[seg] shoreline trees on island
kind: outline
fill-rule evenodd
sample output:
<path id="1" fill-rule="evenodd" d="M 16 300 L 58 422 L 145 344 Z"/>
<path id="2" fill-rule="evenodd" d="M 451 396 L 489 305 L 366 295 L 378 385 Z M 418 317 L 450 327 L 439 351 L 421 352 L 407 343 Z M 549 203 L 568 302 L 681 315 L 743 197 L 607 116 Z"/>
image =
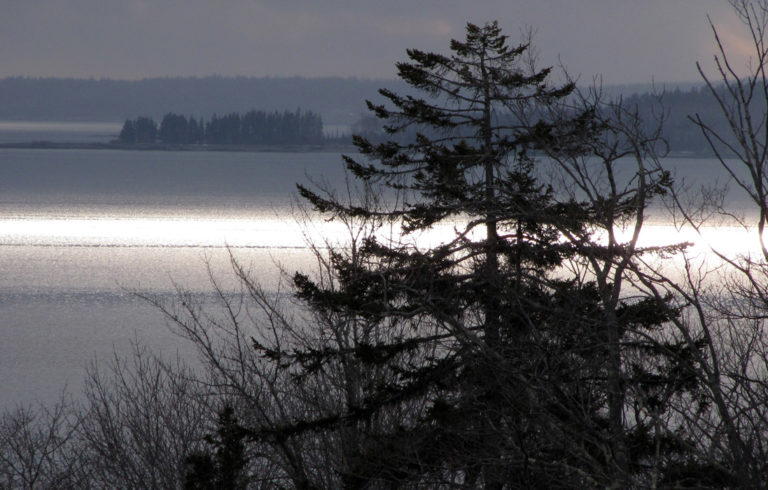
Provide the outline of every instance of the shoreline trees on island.
<path id="1" fill-rule="evenodd" d="M 271 112 L 252 110 L 243 114 L 233 113 L 222 116 L 213 115 L 209 120 L 198 119 L 173 113 L 166 114 L 158 125 L 152 118 L 144 116 L 126 120 L 116 142 L 126 145 L 143 144 L 201 145 L 205 144 L 218 145 L 312 145 L 324 144 L 330 140 L 324 136 L 322 116 L 310 111 L 297 111 Z"/>

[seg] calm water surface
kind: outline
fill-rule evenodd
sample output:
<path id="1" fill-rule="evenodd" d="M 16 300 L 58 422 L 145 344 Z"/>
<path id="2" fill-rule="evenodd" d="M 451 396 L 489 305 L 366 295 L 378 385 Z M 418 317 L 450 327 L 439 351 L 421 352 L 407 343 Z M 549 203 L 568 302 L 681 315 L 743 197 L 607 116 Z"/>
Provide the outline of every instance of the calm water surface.
<path id="1" fill-rule="evenodd" d="M 0 150 L 0 383 L 0 410 L 21 403 L 52 402 L 65 387 L 76 394 L 80 388 L 86 363 L 91 360 L 128 352 L 132 341 L 138 340 L 167 355 L 190 353 L 185 345 L 168 330 L 161 313 L 135 296 L 132 291 L 172 297 L 177 285 L 203 295 L 211 291 L 206 262 L 225 285 L 232 284 L 227 247 L 267 286 L 277 284 L 277 262 L 292 270 L 311 267 L 312 260 L 305 246 L 305 230 L 295 222 L 291 208 L 296 183 L 323 179 L 340 189 L 344 181 L 341 160 L 337 153 L 257 153 L 113 151 L 101 150 Z M 679 160 L 670 163 L 699 186 L 715 179 L 713 160 Z M 681 236 L 665 223 L 656 223 L 648 229 L 648 243 L 677 242 Z M 334 237 L 341 230 L 323 222 L 309 233 L 316 239 Z M 734 243 L 733 236 L 724 235 L 728 243 Z"/>
<path id="2" fill-rule="evenodd" d="M 160 313 L 135 296 L 132 291 L 172 296 L 177 285 L 200 294 L 211 291 L 205 263 L 227 284 L 231 283 L 228 248 L 266 284 L 274 284 L 278 278 L 276 262 L 295 269 L 310 263 L 301 227 L 295 222 L 291 208 L 296 182 L 307 182 L 309 177 L 339 182 L 343 175 L 339 155 L 330 153 L 147 152 L 92 150 L 0 150 L 0 370 L 0 409 L 37 400 L 52 401 L 66 385 L 73 393 L 79 389 L 85 364 L 92 359 L 128 351 L 132 340 L 144 341 L 165 354 L 184 353 L 184 344 L 169 331 Z"/>

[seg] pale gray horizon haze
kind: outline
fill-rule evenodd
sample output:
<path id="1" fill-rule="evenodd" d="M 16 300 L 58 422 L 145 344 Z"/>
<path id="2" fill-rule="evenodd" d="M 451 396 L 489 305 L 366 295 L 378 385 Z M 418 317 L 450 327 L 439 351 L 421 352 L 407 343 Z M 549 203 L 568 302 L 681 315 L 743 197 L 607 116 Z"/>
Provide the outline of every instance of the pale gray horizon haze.
<path id="1" fill-rule="evenodd" d="M 395 78 L 394 62 L 404 59 L 407 47 L 446 52 L 450 38 L 462 38 L 466 21 L 479 24 L 496 19 L 514 42 L 529 28 L 535 32 L 534 40 L 542 65 L 563 64 L 572 75 L 588 81 L 601 74 L 604 84 L 699 81 L 695 62 L 711 68 L 714 43 L 707 16 L 712 19 L 730 51 L 744 64 L 749 41 L 726 0 L 488 0 L 484 1 L 424 0 L 355 1 L 343 0 L 129 0 L 1 0 L 3 7 L 0 19 L 0 78 L 15 76 L 132 79 L 173 76 L 271 76 Z"/>

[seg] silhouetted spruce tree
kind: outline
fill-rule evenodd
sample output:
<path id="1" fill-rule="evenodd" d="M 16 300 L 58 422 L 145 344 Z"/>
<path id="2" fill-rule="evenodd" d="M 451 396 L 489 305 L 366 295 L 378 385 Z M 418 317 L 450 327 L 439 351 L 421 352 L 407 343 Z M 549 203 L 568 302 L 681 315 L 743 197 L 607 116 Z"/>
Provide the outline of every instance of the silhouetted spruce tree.
<path id="1" fill-rule="evenodd" d="M 126 144 L 134 144 L 136 141 L 136 134 L 133 120 L 127 119 L 124 124 L 119 134 L 119 142 Z"/>
<path id="2" fill-rule="evenodd" d="M 226 406 L 219 414 L 217 436 L 206 436 L 206 441 L 213 449 L 212 453 L 203 451 L 194 453 L 187 457 L 187 471 L 184 484 L 185 490 L 238 490 L 247 488 L 245 447 L 244 440 L 247 432 L 240 426 L 231 406 Z"/>
<path id="3" fill-rule="evenodd" d="M 188 124 L 188 128 L 190 141 L 189 142 L 193 144 L 202 144 L 204 141 L 204 122 L 201 120 L 199 123 L 196 118 L 190 116 Z"/>
<path id="4" fill-rule="evenodd" d="M 450 56 L 409 49 L 410 62 L 398 63 L 399 76 L 426 97 L 404 96 L 381 89 L 388 104 L 368 104 L 393 140 L 374 144 L 360 136 L 353 139 L 363 159 L 344 157 L 350 171 L 367 186 L 383 185 L 400 195 L 390 208 L 356 205 L 299 185 L 299 192 L 320 211 L 331 216 L 387 219 L 402 226 L 402 238 L 368 238 L 352 255 L 330 254 L 337 282 L 329 288 L 300 273 L 294 277 L 298 296 L 316 311 L 364 326 L 363 333 L 389 329 L 394 335 L 360 337 L 352 347 L 326 343 L 288 352 L 258 344 L 253 346 L 300 382 L 316 376 L 330 363 L 359 363 L 376 375 L 354 382 L 357 392 L 340 403 L 341 409 L 308 413 L 291 424 L 249 428 L 249 436 L 260 441 L 280 441 L 322 430 L 354 431 L 355 446 L 340 464 L 341 479 L 347 488 L 365 488 L 374 485 L 461 485 L 471 488 L 566 488 L 631 484 L 655 449 L 674 459 L 685 453 L 685 442 L 666 431 L 664 442 L 652 435 L 653 417 L 643 418 L 651 397 L 655 416 L 665 411 L 665 394 L 696 389 L 684 359 L 691 353 L 644 339 L 677 312 L 653 298 L 620 302 L 613 293 L 621 289 L 567 276 L 562 264 L 589 254 L 592 265 L 624 260 L 624 247 L 604 248 L 591 240 L 591 229 L 640 211 L 665 185 L 664 177 L 642 187 L 638 194 L 612 195 L 608 204 L 601 198 L 562 200 L 543 178 L 534 155 L 547 153 L 566 160 L 599 153 L 604 135 L 618 132 L 593 104 L 570 105 L 574 84 L 549 85 L 549 69 L 534 70 L 528 62 L 529 45 L 510 47 L 496 22 L 482 26 L 468 24 L 464 41 L 452 40 Z M 426 249 L 409 237 L 438 226 L 455 229 L 444 242 Z M 624 426 L 626 406 L 636 401 L 641 421 Z M 627 383 L 649 395 L 630 400 Z M 640 353 L 631 373 L 625 372 L 628 356 Z M 396 136 L 414 130 L 416 137 L 403 141 Z M 608 164 L 619 152 L 607 148 Z M 608 208 L 619 214 L 602 219 Z M 576 244 L 563 236 L 581 237 Z"/>
<path id="5" fill-rule="evenodd" d="M 169 144 L 187 144 L 192 143 L 191 138 L 191 134 L 189 122 L 185 116 L 172 113 L 168 113 L 162 118 L 159 129 L 158 137 L 161 142 Z"/>
<path id="6" fill-rule="evenodd" d="M 349 169 L 364 182 L 377 182 L 402 191 L 404 205 L 387 215 L 402 222 L 405 233 L 414 233 L 454 220 L 463 229 L 448 242 L 424 251 L 399 243 L 367 242 L 361 252 L 369 257 L 363 269 L 347 270 L 351 264 L 338 261 L 342 285 L 337 293 L 326 292 L 302 275 L 295 277 L 301 296 L 316 308 L 350 310 L 371 322 L 406 321 L 413 323 L 412 335 L 395 344 L 362 346 L 371 353 L 360 353 L 366 362 L 382 362 L 396 373 L 396 382 L 374 388 L 343 417 L 373 417 L 389 405 L 419 400 L 426 408 L 389 435 L 401 441 L 378 453 L 380 468 L 402 468 L 403 474 L 375 475 L 386 479 L 439 478 L 449 468 L 468 482 L 485 481 L 488 487 L 497 487 L 512 478 L 511 467 L 524 468 L 524 464 L 511 463 L 510 454 L 523 459 L 528 445 L 536 449 L 536 431 L 525 432 L 524 427 L 531 424 L 529 390 L 517 376 L 531 368 L 532 352 L 526 352 L 527 333 L 543 326 L 555 293 L 547 275 L 573 252 L 559 241 L 558 226 L 580 227 L 583 213 L 577 204 L 566 208 L 553 201 L 550 188 L 537 180 L 531 155 L 539 134 L 554 130 L 543 118 L 531 125 L 516 123 L 514 111 L 541 112 L 537 107 L 569 97 L 575 86 L 547 86 L 548 69 L 531 72 L 524 69 L 528 45 L 509 47 L 496 22 L 480 27 L 468 23 L 465 41 L 451 41 L 451 56 L 408 50 L 411 62 L 397 64 L 400 78 L 429 96 L 427 100 L 381 90 L 391 105 L 369 105 L 391 135 L 414 127 L 418 132 L 414 142 L 372 144 L 360 136 L 354 142 L 369 162 L 346 158 Z M 329 213 L 372 215 L 379 210 L 347 206 L 300 187 L 300 192 L 320 210 Z M 557 129 L 590 138 L 592 118 L 589 109 Z"/>
<path id="7" fill-rule="evenodd" d="M 143 143 L 155 143 L 157 139 L 157 125 L 153 119 L 146 117 L 139 117 L 134 121 L 135 138 L 135 142 L 140 144 Z"/>

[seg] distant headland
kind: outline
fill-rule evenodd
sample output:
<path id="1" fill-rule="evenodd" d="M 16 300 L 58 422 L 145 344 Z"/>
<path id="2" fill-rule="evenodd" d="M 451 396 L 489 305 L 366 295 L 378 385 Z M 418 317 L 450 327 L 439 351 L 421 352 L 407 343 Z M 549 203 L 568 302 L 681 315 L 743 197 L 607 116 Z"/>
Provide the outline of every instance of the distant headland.
<path id="1" fill-rule="evenodd" d="M 155 141 L 110 141 L 79 143 L 34 141 L 1 143 L 0 148 L 59 148 L 260 151 L 297 147 L 322 149 L 349 147 L 351 133 L 384 137 L 380 128 L 373 126 L 365 101 L 380 102 L 379 89 L 384 87 L 409 95 L 409 91 L 398 81 L 349 78 L 276 78 L 220 77 L 159 78 L 134 81 L 83 79 L 13 77 L 0 80 L 0 121 L 133 121 L 135 131 L 138 118 L 155 120 L 157 136 Z M 606 87 L 604 91 L 612 97 L 623 96 L 624 106 L 636 108 L 642 120 L 654 126 L 658 117 L 664 117 L 662 136 L 668 145 L 670 154 L 699 156 L 711 153 L 702 132 L 687 118 L 696 114 L 711 122 L 717 134 L 728 134 L 727 122 L 718 117 L 718 109 L 712 94 L 700 85 L 687 84 L 658 90 L 645 86 Z M 284 123 L 303 118 L 305 124 L 300 137 L 286 126 L 271 135 L 264 125 L 271 118 L 272 123 Z M 166 126 L 176 129 L 163 132 L 163 123 L 167 115 L 176 118 Z M 209 123 L 212 131 L 200 141 L 199 135 Z M 317 130 L 319 120 L 322 126 L 322 139 Z"/>

